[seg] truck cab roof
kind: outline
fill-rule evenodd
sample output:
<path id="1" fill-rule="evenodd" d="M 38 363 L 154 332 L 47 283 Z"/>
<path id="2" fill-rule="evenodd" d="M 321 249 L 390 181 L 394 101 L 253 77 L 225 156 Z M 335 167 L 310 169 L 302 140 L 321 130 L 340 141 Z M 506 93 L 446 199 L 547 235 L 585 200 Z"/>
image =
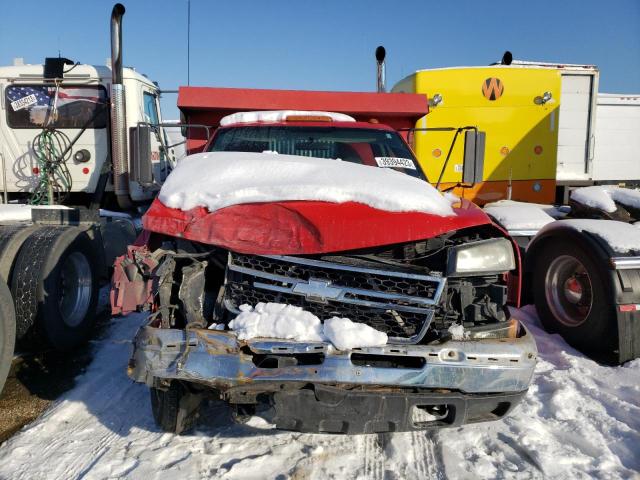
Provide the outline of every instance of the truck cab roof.
<path id="1" fill-rule="evenodd" d="M 110 66 L 96 65 L 80 64 L 76 66 L 67 66 L 65 70 L 64 80 L 70 82 L 98 81 L 101 83 L 110 83 L 112 75 Z M 44 65 L 40 64 L 27 64 L 23 65 L 0 66 L 0 81 L 15 82 L 15 81 L 24 82 L 42 82 L 44 79 Z M 157 88 L 153 82 L 144 75 L 129 67 L 123 68 L 123 78 L 128 79 L 137 80 L 153 88 Z"/>

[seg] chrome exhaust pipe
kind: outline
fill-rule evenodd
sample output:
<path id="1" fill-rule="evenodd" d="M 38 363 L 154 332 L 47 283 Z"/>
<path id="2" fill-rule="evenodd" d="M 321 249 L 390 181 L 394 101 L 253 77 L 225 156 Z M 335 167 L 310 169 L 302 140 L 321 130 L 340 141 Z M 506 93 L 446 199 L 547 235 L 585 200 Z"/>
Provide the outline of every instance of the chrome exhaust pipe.
<path id="1" fill-rule="evenodd" d="M 113 181 L 114 189 L 119 206 L 124 209 L 131 208 L 132 204 L 129 192 L 128 151 L 127 142 L 125 91 L 123 83 L 122 46 L 122 18 L 125 12 L 125 7 L 118 2 L 113 8 L 111 18 L 111 59 L 112 81 L 110 89 L 111 106 L 110 113 L 111 141 L 111 154 L 113 173 Z"/>
<path id="2" fill-rule="evenodd" d="M 386 51 L 383 46 L 378 46 L 376 49 L 375 54 L 377 65 L 377 93 L 384 93 L 386 90 L 385 86 L 386 80 L 386 68 L 385 63 Z"/>

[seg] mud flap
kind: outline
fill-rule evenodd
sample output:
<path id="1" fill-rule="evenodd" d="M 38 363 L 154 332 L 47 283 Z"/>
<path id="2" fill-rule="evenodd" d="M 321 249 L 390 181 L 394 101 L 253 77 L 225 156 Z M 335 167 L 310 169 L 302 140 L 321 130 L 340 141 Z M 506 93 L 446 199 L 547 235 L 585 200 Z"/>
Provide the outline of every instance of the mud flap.
<path id="1" fill-rule="evenodd" d="M 382 388 L 373 391 L 351 390 L 316 384 L 313 389 L 307 388 L 300 390 L 276 392 L 273 396 L 275 412 L 274 422 L 279 429 L 292 430 L 303 432 L 318 432 L 352 434 L 394 432 L 458 426 L 468 423 L 496 420 L 508 414 L 527 392 L 520 392 L 504 394 L 482 394 L 442 393 L 389 390 Z"/>
<path id="2" fill-rule="evenodd" d="M 640 357 L 640 270 L 636 269 L 628 270 L 615 270 L 614 273 L 613 283 L 615 291 L 615 299 L 618 330 L 618 346 L 617 363 L 623 363 Z"/>
<path id="3" fill-rule="evenodd" d="M 198 393 L 189 393 L 181 396 L 178 409 L 176 423 L 176 433 L 179 434 L 188 430 L 196 424 L 199 416 L 200 406 L 205 395 Z"/>

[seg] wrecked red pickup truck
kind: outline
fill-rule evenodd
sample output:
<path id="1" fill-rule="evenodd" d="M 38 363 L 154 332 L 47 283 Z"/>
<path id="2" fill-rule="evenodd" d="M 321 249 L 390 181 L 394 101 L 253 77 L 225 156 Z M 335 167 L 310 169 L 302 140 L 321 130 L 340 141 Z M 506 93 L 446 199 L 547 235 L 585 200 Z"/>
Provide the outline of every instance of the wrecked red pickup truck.
<path id="1" fill-rule="evenodd" d="M 145 233 L 115 265 L 112 299 L 113 312 L 150 311 L 149 321 L 137 334 L 129 367 L 129 377 L 150 387 L 154 419 L 165 430 L 179 432 L 189 426 L 203 399 L 209 396 L 227 401 L 238 415 L 252 414 L 259 405 L 278 428 L 307 432 L 370 433 L 443 427 L 500 419 L 526 394 L 538 355 L 533 337 L 510 314 L 506 304 L 517 304 L 520 284 L 520 258 L 508 235 L 471 202 L 443 196 L 430 185 L 405 140 L 386 125 L 354 121 L 343 115 L 313 112 L 255 112 L 228 116 L 201 153 L 185 158 L 170 175 L 160 195 L 143 218 Z M 263 303 L 299 306 L 322 321 L 341 316 L 386 334 L 386 343 L 339 350 L 330 340 L 301 341 L 290 338 L 242 337 L 228 326 L 242 312 Z"/>

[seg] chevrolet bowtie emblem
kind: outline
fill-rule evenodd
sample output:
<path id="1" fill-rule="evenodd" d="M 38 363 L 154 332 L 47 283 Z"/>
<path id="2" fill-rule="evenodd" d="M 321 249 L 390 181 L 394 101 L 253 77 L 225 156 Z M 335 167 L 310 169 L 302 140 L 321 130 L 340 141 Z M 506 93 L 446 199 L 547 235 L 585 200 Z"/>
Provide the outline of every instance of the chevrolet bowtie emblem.
<path id="1" fill-rule="evenodd" d="M 293 292 L 304 295 L 307 297 L 325 299 L 337 299 L 342 293 L 344 289 L 330 286 L 329 282 L 311 279 L 307 282 L 297 282 L 293 288 Z"/>

